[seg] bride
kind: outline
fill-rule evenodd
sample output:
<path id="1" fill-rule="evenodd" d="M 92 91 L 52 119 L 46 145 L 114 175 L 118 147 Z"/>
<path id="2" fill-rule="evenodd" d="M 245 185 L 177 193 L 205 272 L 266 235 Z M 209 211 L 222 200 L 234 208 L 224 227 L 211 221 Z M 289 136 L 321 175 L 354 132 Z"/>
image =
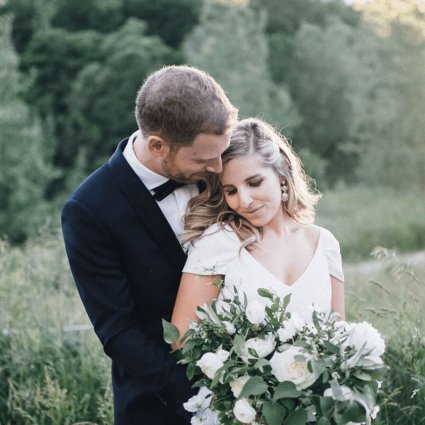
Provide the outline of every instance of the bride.
<path id="1" fill-rule="evenodd" d="M 186 240 L 191 242 L 172 317 L 172 323 L 179 329 L 181 337 L 187 331 L 191 320 L 197 320 L 196 308 L 219 297 L 220 293 L 235 287 L 250 300 L 259 298 L 257 288 L 267 288 L 282 297 L 291 294 L 288 310 L 301 316 L 309 315 L 312 303 L 323 310 L 332 310 L 344 317 L 344 279 L 338 242 L 329 231 L 314 224 L 315 206 L 320 196 L 309 189 L 308 178 L 303 172 L 300 160 L 284 137 L 279 135 L 270 125 L 259 119 L 250 118 L 240 121 L 232 134 L 229 148 L 222 154 L 223 172 L 217 177 L 212 177 L 207 183 L 207 189 L 191 201 L 185 221 Z M 214 284 L 218 278 L 225 279 L 222 288 Z"/>

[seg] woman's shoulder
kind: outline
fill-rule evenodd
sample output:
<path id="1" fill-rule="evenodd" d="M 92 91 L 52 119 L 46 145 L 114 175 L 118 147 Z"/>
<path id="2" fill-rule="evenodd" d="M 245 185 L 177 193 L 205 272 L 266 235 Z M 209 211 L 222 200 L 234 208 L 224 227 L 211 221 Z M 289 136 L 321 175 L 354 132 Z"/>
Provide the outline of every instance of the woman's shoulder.
<path id="1" fill-rule="evenodd" d="M 316 232 L 320 244 L 327 246 L 331 245 L 335 246 L 336 244 L 339 245 L 339 243 L 337 239 L 331 231 L 324 227 L 314 224 L 308 225 L 312 230 Z"/>
<path id="2" fill-rule="evenodd" d="M 235 245 L 240 245 L 240 242 L 236 234 L 229 224 L 225 224 L 215 223 L 208 227 L 199 238 L 194 241 L 193 245 L 216 243 L 223 243 Z"/>
<path id="3" fill-rule="evenodd" d="M 230 226 L 222 226 L 219 224 L 214 224 L 206 229 L 201 237 L 193 241 L 188 251 L 188 258 L 185 266 L 183 270 L 185 272 L 206 275 L 216 274 L 225 275 L 230 264 L 237 256 L 240 248 L 240 243 L 236 235 Z M 210 272 L 214 269 L 214 273 Z"/>

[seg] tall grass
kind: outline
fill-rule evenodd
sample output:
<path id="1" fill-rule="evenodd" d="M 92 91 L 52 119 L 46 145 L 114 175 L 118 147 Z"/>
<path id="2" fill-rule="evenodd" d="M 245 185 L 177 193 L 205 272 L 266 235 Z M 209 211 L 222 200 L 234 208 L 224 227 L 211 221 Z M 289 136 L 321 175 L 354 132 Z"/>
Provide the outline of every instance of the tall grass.
<path id="1" fill-rule="evenodd" d="M 367 257 L 375 246 L 384 246 L 388 248 L 406 252 L 420 250 L 425 248 L 425 199 L 424 194 L 417 191 L 405 192 L 397 191 L 386 188 L 377 188 L 351 187 L 330 191 L 325 191 L 318 210 L 318 223 L 332 230 L 340 242 L 343 256 L 345 260 L 355 261 Z"/>
<path id="2" fill-rule="evenodd" d="M 109 377 L 109 363 L 92 331 L 65 332 L 66 326 L 87 324 L 88 322 L 70 275 L 61 241 L 57 235 L 33 240 L 23 249 L 12 249 L 3 243 L 0 248 L 0 424 L 7 425 L 35 424 L 40 425 L 61 424 L 112 424 L 112 407 Z"/>
<path id="3" fill-rule="evenodd" d="M 385 268 L 381 271 L 365 270 L 362 274 L 352 268 L 346 275 L 348 319 L 357 321 L 364 320 L 371 322 L 382 332 L 386 339 L 387 347 L 385 358 L 385 362 L 390 368 L 382 386 L 381 411 L 376 423 L 378 425 L 418 425 L 425 424 L 425 320 L 423 310 L 425 295 L 425 264 L 415 269 L 411 266 L 400 261 L 394 252 L 383 249 L 379 249 L 374 252 L 383 262 Z"/>

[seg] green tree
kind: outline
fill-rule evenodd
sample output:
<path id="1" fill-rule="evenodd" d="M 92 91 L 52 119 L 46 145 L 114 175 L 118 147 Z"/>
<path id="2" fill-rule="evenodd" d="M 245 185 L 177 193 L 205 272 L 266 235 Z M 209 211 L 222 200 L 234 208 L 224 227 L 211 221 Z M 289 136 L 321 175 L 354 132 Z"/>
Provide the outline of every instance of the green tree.
<path id="1" fill-rule="evenodd" d="M 205 70 L 215 77 L 228 94 L 231 100 L 240 110 L 242 116 L 259 116 L 281 128 L 288 126 L 287 132 L 290 132 L 300 124 L 300 118 L 289 94 L 285 87 L 274 84 L 271 80 L 268 68 L 268 46 L 264 31 L 266 22 L 264 14 L 260 14 L 245 6 L 229 5 L 213 1 L 207 1 L 204 6 L 200 19 L 200 23 L 188 38 L 185 45 L 184 50 L 188 62 Z"/>
<path id="2" fill-rule="evenodd" d="M 352 180 L 357 161 L 355 145 L 359 139 L 353 135 L 355 131 L 356 114 L 369 102 L 370 81 L 369 76 L 375 72 L 376 64 L 374 35 L 362 28 L 351 27 L 337 18 L 330 20 L 325 28 L 310 24 L 302 24 L 294 39 L 294 57 L 289 66 L 290 72 L 290 87 L 305 124 L 296 133 L 296 143 L 328 161 L 326 172 L 328 183 L 334 183 L 340 178 Z"/>
<path id="3" fill-rule="evenodd" d="M 123 15 L 127 17 L 134 17 L 147 22 L 147 35 L 159 35 L 165 43 L 173 48 L 178 48 L 185 37 L 193 28 L 198 22 L 200 12 L 202 4 L 202 0 L 122 0 Z"/>
<path id="4" fill-rule="evenodd" d="M 92 167 L 105 159 L 114 149 L 118 141 L 128 136 L 136 127 L 134 112 L 135 97 L 140 86 L 147 75 L 165 64 L 173 63 L 173 51 L 164 45 L 160 38 L 146 36 L 146 26 L 143 22 L 133 18 L 129 20 L 116 32 L 109 34 L 98 48 L 99 60 L 87 63 L 76 76 L 68 101 L 69 118 L 66 133 L 66 138 L 70 144 L 74 158 L 83 146 L 87 154 L 88 166 Z"/>
<path id="5" fill-rule="evenodd" d="M 35 32 L 41 30 L 46 29 L 49 25 L 51 17 L 55 10 L 55 4 L 56 0 L 5 0 L 4 3 L 0 2 L 0 14 L 9 14 L 13 15 L 12 29 L 11 34 L 14 46 L 19 54 L 25 50 Z"/>
<path id="6" fill-rule="evenodd" d="M 0 16 L 0 49 L 2 57 L 0 64 L 0 78 L 2 82 L 0 92 L 0 236 L 6 236 L 13 242 L 21 242 L 28 236 L 36 232 L 39 226 L 46 220 L 47 206 L 44 200 L 44 196 L 47 185 L 54 174 L 52 168 L 49 164 L 49 152 L 48 143 L 42 133 L 40 123 L 19 96 L 23 87 L 18 68 L 18 58 L 11 41 L 11 16 Z"/>
<path id="7" fill-rule="evenodd" d="M 359 14 L 352 9 L 342 0 L 329 0 L 325 1 L 313 0 L 251 0 L 251 7 L 256 10 L 266 12 L 267 18 L 266 33 L 270 50 L 273 54 L 269 55 L 268 61 L 272 78 L 277 83 L 285 83 L 288 79 L 288 65 L 292 60 L 294 52 L 294 47 L 293 43 L 295 35 L 302 25 L 307 23 L 322 28 L 326 27 L 329 18 L 338 18 L 343 22 L 350 26 L 356 26 L 359 21 Z"/>
<path id="8" fill-rule="evenodd" d="M 21 57 L 21 67 L 27 75 L 31 76 L 29 86 L 26 92 L 26 99 L 30 105 L 34 106 L 44 121 L 51 120 L 56 138 L 62 141 L 55 147 L 54 162 L 60 166 L 69 166 L 73 161 L 73 153 L 72 144 L 66 139 L 69 123 L 69 113 L 67 99 L 70 93 L 72 84 L 77 74 L 89 61 L 99 57 L 99 47 L 103 37 L 100 33 L 93 31 L 83 31 L 72 33 L 62 29 L 49 28 L 34 35 L 26 50 Z"/>
<path id="9" fill-rule="evenodd" d="M 52 26 L 62 28 L 71 31 L 75 31 L 94 30 L 107 33 L 116 30 L 124 21 L 124 17 L 122 13 L 122 0 L 86 0 L 82 1 L 76 0 L 56 0 L 56 10 L 52 17 L 51 22 Z"/>
<path id="10" fill-rule="evenodd" d="M 359 114 L 358 125 L 361 136 L 359 153 L 361 160 L 357 171 L 360 178 L 369 184 L 392 186 L 399 189 L 411 189 L 420 188 L 425 192 L 425 72 L 425 33 L 420 26 L 410 25 L 415 20 L 411 20 L 391 22 L 390 26 L 385 28 L 389 31 L 381 40 L 380 67 L 373 78 L 375 84 L 374 95 L 370 101 L 369 107 Z"/>

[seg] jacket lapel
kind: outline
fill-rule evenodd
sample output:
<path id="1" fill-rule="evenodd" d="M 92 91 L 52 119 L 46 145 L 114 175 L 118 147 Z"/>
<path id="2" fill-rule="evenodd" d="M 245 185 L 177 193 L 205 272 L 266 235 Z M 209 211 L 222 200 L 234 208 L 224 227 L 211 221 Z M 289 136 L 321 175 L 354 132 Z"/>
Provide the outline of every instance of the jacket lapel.
<path id="1" fill-rule="evenodd" d="M 162 212 L 157 203 L 153 198 L 150 192 L 131 168 L 123 156 L 123 151 L 128 141 L 128 138 L 120 142 L 115 152 L 108 162 L 110 168 L 121 189 L 125 195 L 128 201 L 137 212 L 139 216 L 144 223 L 153 240 L 155 241 L 173 265 L 178 268 L 182 269 L 186 260 L 186 256 L 180 244 L 171 227 Z"/>

